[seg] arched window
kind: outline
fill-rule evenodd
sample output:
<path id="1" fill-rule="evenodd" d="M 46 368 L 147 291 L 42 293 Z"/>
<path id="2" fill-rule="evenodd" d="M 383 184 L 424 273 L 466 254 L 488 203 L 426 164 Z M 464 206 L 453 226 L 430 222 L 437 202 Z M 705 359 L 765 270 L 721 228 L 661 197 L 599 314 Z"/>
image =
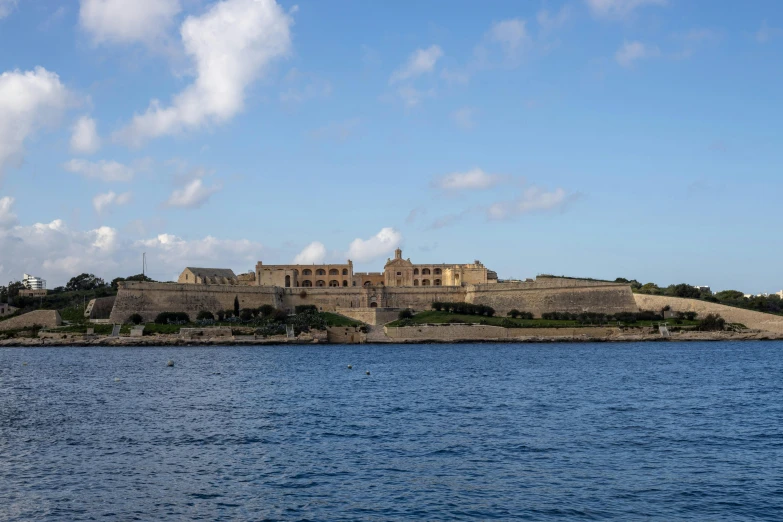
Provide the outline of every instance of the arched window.
<path id="1" fill-rule="evenodd" d="M 347 269 L 343 269 L 342 271 L 342 275 L 344 276 L 348 275 L 348 271 Z"/>
<path id="2" fill-rule="evenodd" d="M 343 286 L 344 287 L 348 287 L 348 281 L 344 280 L 343 283 L 342 287 Z"/>
<path id="3" fill-rule="evenodd" d="M 423 279 L 422 282 L 422 286 L 428 286 L 430 285 L 430 281 L 427 279 Z"/>
<path id="4" fill-rule="evenodd" d="M 291 277 L 290 275 L 286 275 L 285 278 L 285 287 L 290 287 L 291 285 Z"/>
<path id="5" fill-rule="evenodd" d="M 422 271 L 422 275 L 429 275 L 431 272 L 429 268 L 424 268 Z"/>
<path id="6" fill-rule="evenodd" d="M 325 275 L 326 273 L 324 269 L 319 269 L 316 271 L 316 275 Z"/>
<path id="7" fill-rule="evenodd" d="M 308 276 L 312 275 L 312 271 L 309 269 L 304 269 L 302 273 L 302 275 L 304 275 Z"/>
<path id="8" fill-rule="evenodd" d="M 366 281 L 363 285 L 365 287 L 369 287 L 371 286 L 371 282 L 370 281 Z"/>
<path id="9" fill-rule="evenodd" d="M 339 287 L 339 282 L 336 280 L 330 280 L 329 283 L 329 287 Z"/>
<path id="10" fill-rule="evenodd" d="M 323 280 L 317 280 L 316 283 L 316 287 L 325 287 L 326 285 L 325 281 Z"/>
<path id="11" fill-rule="evenodd" d="M 413 281 L 413 285 L 415 286 L 419 286 L 419 281 L 420 280 L 416 279 Z"/>
<path id="12" fill-rule="evenodd" d="M 413 272 L 414 275 L 419 275 L 419 269 L 417 268 L 415 268 Z"/>
<path id="13" fill-rule="evenodd" d="M 304 280 L 302 283 L 302 287 L 311 287 L 313 286 L 311 281 L 309 280 Z"/>
<path id="14" fill-rule="evenodd" d="M 442 272 L 440 268 L 435 268 L 434 270 L 434 274 L 436 275 L 440 275 Z"/>
<path id="15" fill-rule="evenodd" d="M 335 269 L 330 269 L 329 274 L 330 275 L 339 275 L 339 270 Z"/>
<path id="16" fill-rule="evenodd" d="M 435 279 L 434 282 L 434 286 L 441 286 L 441 279 Z"/>

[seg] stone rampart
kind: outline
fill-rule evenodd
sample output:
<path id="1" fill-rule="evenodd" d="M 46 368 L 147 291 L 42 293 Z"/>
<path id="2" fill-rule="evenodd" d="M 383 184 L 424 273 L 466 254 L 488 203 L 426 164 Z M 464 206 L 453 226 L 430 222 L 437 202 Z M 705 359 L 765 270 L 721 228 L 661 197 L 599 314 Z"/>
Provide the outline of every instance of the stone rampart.
<path id="1" fill-rule="evenodd" d="M 36 326 L 40 326 L 46 328 L 53 328 L 62 325 L 61 316 L 57 310 L 37 310 L 8 319 L 0 322 L 0 331 L 21 329 Z"/>
<path id="2" fill-rule="evenodd" d="M 399 313 L 402 309 L 394 308 L 337 308 L 336 313 L 362 322 L 369 325 L 381 325 L 389 323 L 398 319 Z"/>
<path id="3" fill-rule="evenodd" d="M 533 313 L 537 317 L 546 312 L 568 312 L 572 313 L 591 312 L 611 314 L 621 312 L 635 312 L 639 310 L 629 285 L 560 278 L 538 278 L 535 282 L 505 283 L 469 286 L 467 290 L 466 301 L 471 303 L 488 305 L 494 308 L 499 315 L 505 315 L 512 309 Z"/>
<path id="4" fill-rule="evenodd" d="M 352 327 L 329 327 L 327 330 L 327 339 L 330 344 L 361 344 L 367 342 L 367 334 L 358 328 Z"/>
<path id="5" fill-rule="evenodd" d="M 260 287 L 237 285 L 194 285 L 170 283 L 120 282 L 118 293 L 110 318 L 112 322 L 119 323 L 126 322 L 131 314 L 139 313 L 145 322 L 153 321 L 160 312 L 186 312 L 194 320 L 199 311 L 205 310 L 214 313 L 220 310 L 233 309 L 235 296 L 239 300 L 240 308 L 257 308 L 266 304 L 282 308 L 282 291 L 274 287 Z"/>
<path id="6" fill-rule="evenodd" d="M 674 312 L 695 312 L 701 317 L 710 314 L 718 314 L 729 323 L 740 323 L 751 329 L 779 333 L 783 333 L 783 316 L 776 315 L 742 309 L 699 300 L 662 296 L 657 296 L 641 294 L 634 294 L 634 298 L 641 310 L 659 311 L 669 305 Z"/>

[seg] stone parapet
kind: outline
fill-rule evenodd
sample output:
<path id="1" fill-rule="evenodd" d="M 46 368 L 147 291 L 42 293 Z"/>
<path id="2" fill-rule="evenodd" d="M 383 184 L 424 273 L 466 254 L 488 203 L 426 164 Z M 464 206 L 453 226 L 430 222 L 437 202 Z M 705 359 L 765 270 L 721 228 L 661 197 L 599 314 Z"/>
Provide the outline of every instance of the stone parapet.
<path id="1" fill-rule="evenodd" d="M 61 317 L 58 311 L 54 310 L 38 310 L 8 319 L 0 322 L 0 331 L 10 330 L 14 330 L 39 326 L 45 328 L 54 328 L 62 325 Z"/>

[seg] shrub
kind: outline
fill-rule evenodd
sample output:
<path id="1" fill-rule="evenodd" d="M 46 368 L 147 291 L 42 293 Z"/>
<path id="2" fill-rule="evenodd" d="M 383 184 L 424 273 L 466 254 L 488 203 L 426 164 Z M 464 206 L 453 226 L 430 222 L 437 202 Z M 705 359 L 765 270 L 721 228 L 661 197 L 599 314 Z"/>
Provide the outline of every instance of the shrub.
<path id="1" fill-rule="evenodd" d="M 133 313 L 128 319 L 127 322 L 132 324 L 137 325 L 141 324 L 143 321 L 143 319 L 141 315 L 137 313 Z"/>
<path id="2" fill-rule="evenodd" d="M 208 320 L 214 320 L 214 316 L 211 312 L 204 310 L 203 310 L 199 312 L 197 316 L 197 320 L 201 321 Z"/>
<path id="3" fill-rule="evenodd" d="M 520 316 L 520 311 L 516 309 L 513 309 L 509 311 L 508 316 L 513 318 L 515 319 Z"/>
<path id="4" fill-rule="evenodd" d="M 697 329 L 701 331 L 720 331 L 724 330 L 725 326 L 725 321 L 720 315 L 714 314 L 709 314 L 701 320 L 698 325 Z"/>
<path id="5" fill-rule="evenodd" d="M 694 321 L 698 313 L 690 311 L 688 312 L 684 312 L 682 315 L 689 321 Z"/>
<path id="6" fill-rule="evenodd" d="M 217 313 L 218 319 L 219 321 L 223 321 L 225 317 L 225 311 L 221 310 L 220 309 Z"/>
<path id="7" fill-rule="evenodd" d="M 284 322 L 288 319 L 288 315 L 285 311 L 281 310 L 275 310 L 274 314 L 273 315 L 273 319 L 278 322 Z"/>
<path id="8" fill-rule="evenodd" d="M 295 307 L 295 314 L 299 315 L 300 314 L 313 313 L 317 313 L 318 309 L 316 305 L 298 305 L 296 306 Z"/>
<path id="9" fill-rule="evenodd" d="M 507 318 L 504 318 L 499 325 L 505 328 L 511 328 L 518 327 L 518 324 L 511 320 Z"/>
<path id="10" fill-rule="evenodd" d="M 265 304 L 258 308 L 258 310 L 259 314 L 263 317 L 269 317 L 273 315 L 276 311 L 276 309 L 273 305 Z"/>
<path id="11" fill-rule="evenodd" d="M 432 309 L 436 310 L 437 311 L 441 311 L 443 308 L 443 303 L 439 302 L 433 302 L 432 305 Z"/>
<path id="12" fill-rule="evenodd" d="M 239 315 L 239 316 L 242 321 L 249 321 L 253 316 L 252 310 L 245 308 L 246 309 L 242 309 Z"/>
<path id="13" fill-rule="evenodd" d="M 410 309 L 404 309 L 399 312 L 398 317 L 399 320 L 412 319 L 414 315 L 412 310 Z"/>
<path id="14" fill-rule="evenodd" d="M 519 318 L 529 320 L 535 319 L 533 313 L 529 312 L 519 312 Z"/>
<path id="15" fill-rule="evenodd" d="M 184 324 L 189 322 L 189 317 L 187 313 L 181 312 L 162 312 L 156 317 L 155 322 L 157 324 Z"/>

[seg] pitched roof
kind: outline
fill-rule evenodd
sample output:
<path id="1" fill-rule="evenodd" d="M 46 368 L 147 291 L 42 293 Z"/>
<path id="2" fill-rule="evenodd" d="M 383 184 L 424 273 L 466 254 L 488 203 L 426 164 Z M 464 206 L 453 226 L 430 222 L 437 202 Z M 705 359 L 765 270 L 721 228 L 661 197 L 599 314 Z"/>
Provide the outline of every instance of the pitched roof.
<path id="1" fill-rule="evenodd" d="M 202 277 L 212 277 L 231 278 L 235 279 L 236 276 L 232 269 L 213 268 L 186 267 L 186 270 L 190 270 L 195 276 Z"/>

